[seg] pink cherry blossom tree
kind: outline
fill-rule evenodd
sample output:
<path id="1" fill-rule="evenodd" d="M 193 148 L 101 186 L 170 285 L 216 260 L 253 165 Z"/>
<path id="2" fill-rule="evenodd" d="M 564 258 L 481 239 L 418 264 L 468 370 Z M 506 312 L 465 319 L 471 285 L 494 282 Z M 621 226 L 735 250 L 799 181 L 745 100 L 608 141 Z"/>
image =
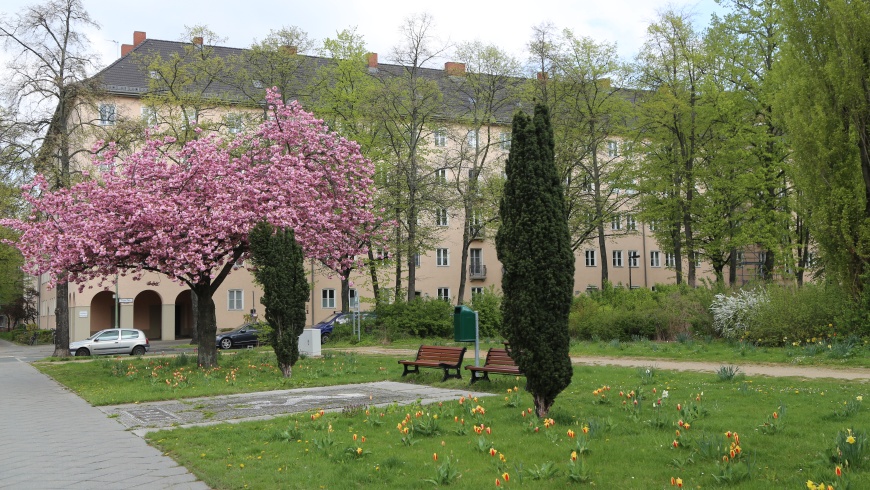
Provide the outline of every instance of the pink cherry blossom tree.
<path id="1" fill-rule="evenodd" d="M 366 253 L 360 244 L 372 233 L 373 166 L 360 152 L 357 144 L 341 138 L 295 103 L 284 105 L 276 92 L 267 94 L 271 117 L 254 130 L 229 140 L 211 134 L 177 147 L 172 139 L 146 139 L 141 150 L 121 161 L 111 149 L 95 162 L 108 170 L 99 178 L 51 192 L 46 180 L 39 175 L 25 190 L 33 211 L 27 220 L 2 222 L 22 233 L 17 245 L 27 260 L 26 270 L 33 274 L 51 273 L 57 282 L 67 278 L 84 288 L 86 282 L 95 281 L 102 287 L 116 273 L 140 276 L 146 271 L 158 272 L 189 286 L 198 299 L 197 319 L 200 332 L 198 359 L 201 366 L 217 365 L 215 342 L 216 320 L 213 295 L 235 265 L 249 254 L 248 233 L 258 221 L 265 220 L 275 226 L 292 228 L 307 257 L 315 258 L 335 270 L 347 270 L 356 266 L 354 257 Z"/>

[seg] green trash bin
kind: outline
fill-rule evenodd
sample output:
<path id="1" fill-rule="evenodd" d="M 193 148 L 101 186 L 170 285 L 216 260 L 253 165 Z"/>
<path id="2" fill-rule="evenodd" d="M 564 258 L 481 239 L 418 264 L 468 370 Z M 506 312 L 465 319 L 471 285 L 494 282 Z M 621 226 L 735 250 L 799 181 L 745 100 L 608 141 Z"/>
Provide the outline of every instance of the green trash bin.
<path id="1" fill-rule="evenodd" d="M 474 342 L 477 338 L 477 313 L 465 305 L 455 306 L 454 313 L 454 341 L 461 342 Z"/>

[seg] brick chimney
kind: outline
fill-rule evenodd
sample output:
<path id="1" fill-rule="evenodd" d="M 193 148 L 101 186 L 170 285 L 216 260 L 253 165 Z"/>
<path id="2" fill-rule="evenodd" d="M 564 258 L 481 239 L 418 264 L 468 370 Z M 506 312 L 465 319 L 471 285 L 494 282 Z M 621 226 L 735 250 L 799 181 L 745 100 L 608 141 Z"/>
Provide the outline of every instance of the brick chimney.
<path id="1" fill-rule="evenodd" d="M 466 72 L 466 67 L 464 63 L 454 62 L 445 62 L 445 71 L 448 76 L 464 76 Z"/>
<path id="2" fill-rule="evenodd" d="M 366 58 L 367 56 L 368 68 L 369 72 L 378 72 L 378 53 L 367 53 Z"/>
<path id="3" fill-rule="evenodd" d="M 294 55 L 298 54 L 298 50 L 297 46 L 287 45 L 282 45 L 280 48 L 283 54 L 284 53 L 290 55 Z"/>
<path id="4" fill-rule="evenodd" d="M 133 36 L 133 45 L 125 44 L 121 45 L 121 55 L 122 57 L 126 55 L 136 46 L 137 46 L 146 40 L 146 32 L 142 31 L 134 31 Z"/>
<path id="5" fill-rule="evenodd" d="M 546 81 L 548 78 L 548 74 L 545 72 L 537 72 L 537 79 L 540 81 Z"/>
<path id="6" fill-rule="evenodd" d="M 192 39 L 192 44 L 200 46 L 204 45 L 203 44 L 203 38 L 199 36 L 197 36 Z"/>

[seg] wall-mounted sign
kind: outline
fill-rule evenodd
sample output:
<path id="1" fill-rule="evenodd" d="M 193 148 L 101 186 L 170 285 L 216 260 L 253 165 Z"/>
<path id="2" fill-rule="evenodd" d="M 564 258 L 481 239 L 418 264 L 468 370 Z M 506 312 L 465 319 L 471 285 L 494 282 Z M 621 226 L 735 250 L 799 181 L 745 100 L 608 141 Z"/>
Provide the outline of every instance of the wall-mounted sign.
<path id="1" fill-rule="evenodd" d="M 133 304 L 133 298 L 119 298 L 118 302 L 121 304 L 130 305 L 128 304 Z"/>
<path id="2" fill-rule="evenodd" d="M 79 311 L 78 313 L 78 317 L 81 318 L 87 318 L 88 316 L 88 312 L 86 311 Z"/>

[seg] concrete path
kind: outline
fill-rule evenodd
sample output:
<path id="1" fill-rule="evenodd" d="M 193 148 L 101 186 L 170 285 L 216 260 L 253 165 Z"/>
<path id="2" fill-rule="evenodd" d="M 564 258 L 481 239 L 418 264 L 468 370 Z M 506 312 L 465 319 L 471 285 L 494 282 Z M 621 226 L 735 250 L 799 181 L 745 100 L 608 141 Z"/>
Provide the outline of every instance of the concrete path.
<path id="1" fill-rule="evenodd" d="M 209 489 L 183 467 L 128 431 L 124 427 L 32 367 L 25 360 L 44 357 L 52 352 L 52 346 L 21 347 L 0 339 L 0 489 L 165 489 Z"/>
<path id="2" fill-rule="evenodd" d="M 394 403 L 408 405 L 418 401 L 423 404 L 454 400 L 464 395 L 476 397 L 493 396 L 493 394 L 466 390 L 445 389 L 424 385 L 385 381 L 378 382 L 262 392 L 99 407 L 107 416 L 111 416 L 139 436 L 158 429 L 207 425 L 229 422 L 233 423 L 249 420 L 261 420 L 283 415 L 317 410 L 336 411 L 384 406 Z"/>

